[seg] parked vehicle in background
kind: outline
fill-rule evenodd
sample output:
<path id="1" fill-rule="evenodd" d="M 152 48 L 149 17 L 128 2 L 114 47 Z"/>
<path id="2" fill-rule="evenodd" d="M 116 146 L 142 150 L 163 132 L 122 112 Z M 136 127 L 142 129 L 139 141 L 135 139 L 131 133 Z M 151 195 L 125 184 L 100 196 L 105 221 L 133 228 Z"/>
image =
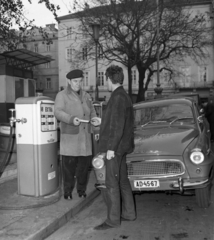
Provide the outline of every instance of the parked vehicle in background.
<path id="1" fill-rule="evenodd" d="M 211 149 L 211 144 L 209 134 L 209 126 L 203 123 L 206 121 L 204 115 L 200 113 L 197 102 L 192 98 L 176 97 L 165 98 L 134 104 L 135 120 L 135 148 L 133 152 L 127 156 L 127 161 L 128 175 L 132 188 L 133 192 L 158 191 L 174 192 L 182 194 L 192 194 L 196 196 L 196 201 L 200 207 L 209 207 L 211 200 L 211 184 L 213 177 L 213 173 L 214 155 Z M 98 153 L 93 159 L 92 163 L 94 167 L 97 179 L 96 187 L 100 188 L 105 187 L 105 153 Z"/>

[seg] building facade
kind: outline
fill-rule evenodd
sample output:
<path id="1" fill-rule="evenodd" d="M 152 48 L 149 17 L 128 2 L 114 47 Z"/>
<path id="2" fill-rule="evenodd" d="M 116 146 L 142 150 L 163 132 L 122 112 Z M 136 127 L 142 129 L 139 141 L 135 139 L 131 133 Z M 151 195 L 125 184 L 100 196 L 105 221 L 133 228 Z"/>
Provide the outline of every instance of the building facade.
<path id="1" fill-rule="evenodd" d="M 85 42 L 91 41 L 91 39 L 81 31 L 81 25 L 75 14 L 70 14 L 65 16 L 59 17 L 60 22 L 58 29 L 58 47 L 59 69 L 59 88 L 64 88 L 66 85 L 66 75 L 71 69 L 79 68 L 84 71 L 84 89 L 90 93 L 94 98 L 95 94 L 96 77 L 95 64 L 95 57 L 89 59 L 87 55 L 87 49 L 84 45 Z M 174 81 L 168 81 L 167 75 L 164 71 L 160 73 L 160 83 L 163 90 L 162 95 L 168 95 L 176 92 L 191 91 L 198 92 L 202 98 L 206 99 L 209 95 L 210 90 L 214 84 L 214 63 L 213 54 L 214 48 L 211 46 L 209 53 L 210 53 L 210 57 L 200 62 L 194 62 L 191 58 L 187 57 L 186 61 L 175 66 L 180 73 L 174 79 Z M 99 97 L 108 99 L 111 95 L 107 90 L 105 75 L 106 68 L 108 67 L 108 63 L 103 58 L 98 49 L 98 67 L 99 89 Z M 189 4 L 183 7 L 191 10 L 196 15 L 200 13 L 211 13 L 213 9 L 212 1 L 208 0 L 193 0 L 188 2 Z M 137 95 L 139 84 L 139 74 L 136 66 L 132 67 L 132 88 L 133 94 Z M 157 76 L 154 75 L 146 93 L 146 98 L 153 98 L 155 94 L 154 89 L 157 83 Z M 124 86 L 127 91 L 128 89 L 128 76 L 127 69 L 123 66 L 125 76 Z M 114 65 L 114 62 L 110 63 Z"/>
<path id="2" fill-rule="evenodd" d="M 36 91 L 40 94 L 50 97 L 54 99 L 56 95 L 59 90 L 59 86 L 58 63 L 58 30 L 55 26 L 55 24 L 47 24 L 42 32 L 38 27 L 30 31 L 34 32 L 28 38 L 23 47 L 30 51 L 38 53 L 44 56 L 50 57 L 53 60 L 44 64 L 38 65 L 33 68 L 33 74 L 36 81 Z"/>

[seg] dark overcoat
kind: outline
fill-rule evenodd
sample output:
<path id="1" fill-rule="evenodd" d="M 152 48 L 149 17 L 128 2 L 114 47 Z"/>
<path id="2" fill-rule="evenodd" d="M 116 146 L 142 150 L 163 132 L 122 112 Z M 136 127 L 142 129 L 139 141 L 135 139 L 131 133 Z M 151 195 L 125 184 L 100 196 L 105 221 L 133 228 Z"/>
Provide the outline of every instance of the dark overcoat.
<path id="1" fill-rule="evenodd" d="M 118 154 L 123 155 L 123 154 L 132 152 L 134 147 L 134 121 L 133 106 L 131 100 L 129 96 L 124 89 L 122 85 L 114 90 L 109 100 L 105 110 L 102 117 L 102 121 L 100 129 L 100 133 L 99 150 L 101 152 L 106 152 L 109 150 L 111 150 Z"/>
<path id="2" fill-rule="evenodd" d="M 211 96 L 208 100 L 208 102 L 205 109 L 205 116 L 206 116 L 210 126 L 211 138 L 213 141 L 214 139 L 214 98 L 212 97 Z"/>

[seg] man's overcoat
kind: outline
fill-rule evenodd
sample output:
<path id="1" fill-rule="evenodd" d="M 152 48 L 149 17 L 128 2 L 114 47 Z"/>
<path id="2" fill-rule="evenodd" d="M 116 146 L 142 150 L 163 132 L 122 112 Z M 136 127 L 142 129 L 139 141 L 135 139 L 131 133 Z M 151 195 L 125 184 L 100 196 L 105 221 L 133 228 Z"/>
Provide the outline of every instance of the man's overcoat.
<path id="1" fill-rule="evenodd" d="M 91 140 L 92 127 L 90 123 L 82 123 L 78 126 L 73 125 L 73 120 L 76 116 L 81 119 L 90 120 L 94 117 L 96 117 L 96 113 L 93 105 L 92 100 L 89 94 L 82 90 L 80 90 L 80 94 L 75 93 L 71 88 L 69 84 L 68 87 L 62 91 L 57 94 L 55 101 L 55 116 L 60 122 L 60 154 L 67 156 L 87 156 L 92 155 L 92 138 Z"/>

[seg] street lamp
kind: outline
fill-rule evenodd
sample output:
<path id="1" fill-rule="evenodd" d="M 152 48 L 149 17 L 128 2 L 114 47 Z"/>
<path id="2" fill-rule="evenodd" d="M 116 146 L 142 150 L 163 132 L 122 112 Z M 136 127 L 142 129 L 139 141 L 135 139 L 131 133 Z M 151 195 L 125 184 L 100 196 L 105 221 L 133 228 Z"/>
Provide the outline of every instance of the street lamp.
<path id="1" fill-rule="evenodd" d="M 96 23 L 95 23 L 91 25 L 93 32 L 93 36 L 95 43 L 95 61 L 96 59 L 95 70 L 96 83 L 95 94 L 95 100 L 98 101 L 99 101 L 99 92 L 98 85 L 99 87 L 98 72 L 98 60 L 97 51 L 99 36 L 100 28 L 100 24 Z"/>
<path id="2" fill-rule="evenodd" d="M 161 86 L 160 81 L 160 74 L 159 59 L 159 47 L 160 49 L 159 40 L 159 32 L 160 28 L 159 21 L 159 0 L 156 0 L 157 8 L 157 82 L 156 86 L 157 86 L 154 90 L 156 94 L 156 98 L 160 98 L 161 96 L 161 94 L 163 90 L 160 86 Z"/>

